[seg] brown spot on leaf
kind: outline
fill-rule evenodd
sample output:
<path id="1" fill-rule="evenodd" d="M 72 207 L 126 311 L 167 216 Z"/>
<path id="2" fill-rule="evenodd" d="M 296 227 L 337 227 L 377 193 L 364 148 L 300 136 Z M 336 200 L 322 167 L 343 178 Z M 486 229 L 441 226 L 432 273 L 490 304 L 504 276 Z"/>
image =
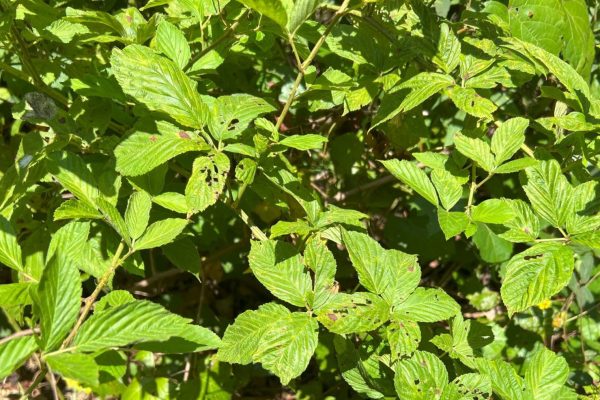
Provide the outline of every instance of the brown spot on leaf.
<path id="1" fill-rule="evenodd" d="M 337 315 L 332 313 L 328 313 L 327 316 L 331 321 L 336 321 L 338 319 Z"/>
<path id="2" fill-rule="evenodd" d="M 187 132 L 183 131 L 179 131 L 178 133 L 180 138 L 185 139 L 191 139 L 191 138 Z"/>
<path id="3" fill-rule="evenodd" d="M 155 135 L 151 135 L 149 139 L 150 141 L 154 143 L 155 142 L 157 141 L 157 137 Z"/>

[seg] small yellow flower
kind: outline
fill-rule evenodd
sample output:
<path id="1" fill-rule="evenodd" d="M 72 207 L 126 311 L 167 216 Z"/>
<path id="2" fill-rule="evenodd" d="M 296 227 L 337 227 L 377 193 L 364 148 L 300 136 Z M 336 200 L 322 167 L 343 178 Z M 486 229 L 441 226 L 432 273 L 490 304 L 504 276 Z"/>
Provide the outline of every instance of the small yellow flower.
<path id="1" fill-rule="evenodd" d="M 547 299 L 545 299 L 538 304 L 538 308 L 542 310 L 545 310 L 550 308 L 552 304 L 551 300 Z"/>
<path id="2" fill-rule="evenodd" d="M 566 320 L 567 316 L 567 313 L 565 312 L 560 312 L 554 316 L 552 323 L 552 326 L 556 329 L 557 329 L 561 328 L 564 324 Z"/>

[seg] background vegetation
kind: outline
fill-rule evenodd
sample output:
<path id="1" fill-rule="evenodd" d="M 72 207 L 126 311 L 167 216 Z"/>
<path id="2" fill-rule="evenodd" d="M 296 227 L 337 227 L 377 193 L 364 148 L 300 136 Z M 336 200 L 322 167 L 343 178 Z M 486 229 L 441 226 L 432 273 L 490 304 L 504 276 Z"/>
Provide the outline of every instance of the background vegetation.
<path id="1" fill-rule="evenodd" d="M 324 1 L 313 0 L 0 0 L 0 309 L 0 397 L 164 399 L 354 399 L 358 398 L 551 400 L 599 398 L 600 195 L 599 177 L 600 79 L 596 54 L 599 4 L 593 0 L 435 0 Z"/>

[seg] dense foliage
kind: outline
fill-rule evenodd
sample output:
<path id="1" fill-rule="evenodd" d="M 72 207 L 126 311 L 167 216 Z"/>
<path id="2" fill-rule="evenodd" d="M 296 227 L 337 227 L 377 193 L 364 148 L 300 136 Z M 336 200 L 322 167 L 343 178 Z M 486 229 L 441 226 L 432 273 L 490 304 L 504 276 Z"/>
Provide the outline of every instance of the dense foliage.
<path id="1" fill-rule="evenodd" d="M 409 400 L 563 400 L 600 397 L 600 278 L 600 74 L 596 57 L 598 1 L 588 0 L 345 0 L 341 1 L 293 0 L 0 0 L 0 265 L 0 397 L 164 399 L 318 399 L 397 398 Z"/>

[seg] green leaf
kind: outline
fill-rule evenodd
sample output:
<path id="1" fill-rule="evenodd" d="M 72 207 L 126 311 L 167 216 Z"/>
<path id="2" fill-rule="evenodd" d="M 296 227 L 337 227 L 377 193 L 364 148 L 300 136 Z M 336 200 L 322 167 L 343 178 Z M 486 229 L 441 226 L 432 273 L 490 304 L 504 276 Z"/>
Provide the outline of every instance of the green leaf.
<path id="1" fill-rule="evenodd" d="M 533 241 L 538 237 L 540 229 L 540 223 L 538 217 L 533 212 L 530 206 L 522 200 L 512 200 L 510 204 L 513 210 L 514 217 L 505 223 L 505 226 L 509 228 L 509 230 L 498 235 L 504 239 L 513 242 L 529 242 Z"/>
<path id="2" fill-rule="evenodd" d="M 473 116 L 489 121 L 494 120 L 492 113 L 497 110 L 497 106 L 490 100 L 481 96 L 472 88 L 464 88 L 459 86 L 455 86 L 447 91 L 448 96 L 459 109 Z"/>
<path id="3" fill-rule="evenodd" d="M 141 191 L 136 191 L 130 196 L 125 214 L 125 221 L 129 235 L 133 240 L 138 239 L 144 232 L 148 225 L 152 203 L 152 197 L 145 192 Z"/>
<path id="4" fill-rule="evenodd" d="M 547 299 L 560 291 L 570 281 L 574 267 L 573 251 L 568 247 L 561 244 L 551 243 L 539 243 L 513 257 L 506 266 L 506 270 L 501 290 L 501 295 L 510 315 L 522 311 Z"/>
<path id="5" fill-rule="evenodd" d="M 202 262 L 196 246 L 191 238 L 187 237 L 183 237 L 169 244 L 163 246 L 162 250 L 164 254 L 176 267 L 194 274 L 199 274 Z"/>
<path id="6" fill-rule="evenodd" d="M 187 212 L 187 203 L 185 195 L 180 193 L 172 192 L 165 192 L 161 194 L 152 198 L 153 202 L 169 210 L 179 213 L 186 214 Z"/>
<path id="7" fill-rule="evenodd" d="M 488 360 L 481 358 L 475 360 L 477 368 L 481 374 L 486 375 L 490 378 L 492 385 L 493 392 L 499 396 L 503 400 L 532 400 L 530 391 L 526 387 L 524 380 L 520 377 L 512 366 L 503 360 Z"/>
<path id="8" fill-rule="evenodd" d="M 471 321 L 469 320 L 465 321 L 460 313 L 452 319 L 451 334 L 439 334 L 431 339 L 431 343 L 438 347 L 441 350 L 447 353 L 452 359 L 458 359 L 464 364 L 471 368 L 475 368 L 474 357 L 474 351 L 469 340 L 469 335 L 471 328 Z"/>
<path id="9" fill-rule="evenodd" d="M 385 330 L 385 337 L 387 340 L 390 348 L 392 361 L 399 359 L 401 357 L 410 355 L 417 350 L 421 340 L 421 331 L 417 322 L 404 320 L 397 322 L 393 322 L 388 325 Z"/>
<path id="10" fill-rule="evenodd" d="M 110 308 L 95 314 L 84 322 L 70 346 L 81 352 L 92 352 L 113 347 L 121 347 L 137 342 L 166 340 L 179 334 L 188 324 L 190 320 L 169 312 L 160 305 L 146 301 L 135 300 L 119 306 Z"/>
<path id="11" fill-rule="evenodd" d="M 86 386 L 96 386 L 99 382 L 99 368 L 95 361 L 93 356 L 79 353 L 60 353 L 56 354 L 51 354 L 45 357 L 44 359 L 48 364 L 52 371 L 66 378 L 74 380 L 81 383 Z"/>
<path id="12" fill-rule="evenodd" d="M 431 203 L 437 206 L 438 204 L 438 199 L 435 188 L 426 174 L 426 173 L 414 164 L 406 160 L 394 160 L 385 160 L 381 161 L 385 168 L 394 176 L 406 184 L 422 196 Z"/>
<path id="13" fill-rule="evenodd" d="M 458 235 L 464 231 L 469 224 L 469 219 L 467 215 L 463 212 L 449 212 L 442 209 L 437 209 L 438 217 L 438 221 L 446 239 L 447 240 Z"/>
<path id="14" fill-rule="evenodd" d="M 540 346 L 527 360 L 524 373 L 525 381 L 535 400 L 551 400 L 556 398 L 569 376 L 569 367 L 565 359 L 557 355 L 547 348 Z"/>
<path id="15" fill-rule="evenodd" d="M 62 203 L 54 212 L 54 219 L 55 221 L 67 219 L 96 219 L 101 218 L 101 215 L 96 208 L 92 206 L 86 202 L 74 199 L 70 199 Z"/>
<path id="16" fill-rule="evenodd" d="M 537 164 L 537 160 L 529 157 L 524 157 L 526 158 L 521 158 L 506 162 L 500 166 L 495 169 L 494 174 L 505 174 L 517 172 Z"/>
<path id="17" fill-rule="evenodd" d="M 468 374 L 460 375 L 451 382 L 445 389 L 442 396 L 442 400 L 468 400 L 489 399 L 492 393 L 492 384 L 489 376 L 475 373 L 470 373 Z"/>
<path id="18" fill-rule="evenodd" d="M 168 115 L 183 125 L 199 129 L 205 125 L 209 117 L 209 111 L 196 89 L 196 83 L 186 76 L 174 62 L 158 55 L 146 47 L 134 44 L 126 47 L 122 50 L 114 47 L 111 58 L 112 71 L 124 92 L 144 104 L 151 110 L 161 112 Z"/>
<path id="19" fill-rule="evenodd" d="M 185 193 L 188 212 L 195 213 L 203 211 L 208 207 L 215 204 L 219 198 L 224 188 L 230 167 L 230 162 L 228 157 L 224 153 L 216 152 L 208 156 L 202 156 L 195 159 L 192 169 L 192 173 L 186 186 Z"/>
<path id="20" fill-rule="evenodd" d="M 123 218 L 120 213 L 115 206 L 107 201 L 102 197 L 98 197 L 96 201 L 98 208 L 102 215 L 104 219 L 119 235 L 127 244 L 131 244 L 128 228 Z"/>
<path id="21" fill-rule="evenodd" d="M 21 337 L 15 338 L 4 343 L 0 344 L 0 380 L 10 375 L 26 361 L 38 348 L 35 338 L 32 336 Z"/>
<path id="22" fill-rule="evenodd" d="M 451 76 L 443 74 L 428 72 L 422 72 L 399 85 L 383 98 L 381 105 L 374 119 L 370 129 L 373 129 L 379 125 L 391 119 L 400 113 L 409 111 L 416 107 L 438 92 L 454 84 L 454 81 Z M 409 90 L 408 95 L 404 89 Z"/>
<path id="23" fill-rule="evenodd" d="M 0 285 L 0 307 L 8 307 L 25 305 L 33 303 L 30 296 L 29 291 L 34 289 L 35 284 L 31 282 L 24 283 L 20 283 L 4 284 Z"/>
<path id="24" fill-rule="evenodd" d="M 267 303 L 255 310 L 246 311 L 238 316 L 233 324 L 228 327 L 224 335 L 222 345 L 217 352 L 217 358 L 222 361 L 246 364 L 253 362 L 260 362 L 264 367 L 277 375 L 281 380 L 282 384 L 287 384 L 292 379 L 298 376 L 305 370 L 318 342 L 318 325 L 315 320 L 306 314 L 298 312 L 292 313 L 283 306 L 272 303 Z"/>
<path id="25" fill-rule="evenodd" d="M 158 247 L 162 246 L 171 242 L 182 232 L 187 225 L 188 221 L 184 219 L 169 218 L 156 222 L 150 225 L 142 236 L 133 244 L 136 251 Z"/>
<path id="26" fill-rule="evenodd" d="M 250 267 L 258 280 L 275 296 L 291 304 L 301 307 L 305 307 L 308 303 L 309 296 L 312 296 L 312 281 L 302 262 L 302 258 L 298 252 L 288 243 L 281 241 L 268 240 L 270 241 L 253 241 L 250 252 L 248 256 Z"/>
<path id="27" fill-rule="evenodd" d="M 514 219 L 514 214 L 511 202 L 505 199 L 488 199 L 475 206 L 471 210 L 471 218 L 475 221 L 493 224 L 503 224 Z"/>
<path id="28" fill-rule="evenodd" d="M 175 62 L 180 69 L 183 70 L 189 62 L 191 54 L 189 45 L 183 33 L 175 26 L 164 19 L 158 26 L 156 32 L 156 48 L 165 55 Z"/>
<path id="29" fill-rule="evenodd" d="M 374 399 L 385 398 L 391 398 L 396 395 L 393 385 L 393 372 L 383 360 L 384 356 L 384 343 L 369 336 L 364 336 L 358 343 L 352 340 L 350 337 L 344 338 L 342 336 L 336 335 L 333 341 L 338 362 L 338 367 L 344 380 L 351 386 L 354 391 Z"/>
<path id="30" fill-rule="evenodd" d="M 316 134 L 305 134 L 301 135 L 294 135 L 288 136 L 283 139 L 279 141 L 279 144 L 292 148 L 303 151 L 314 149 L 320 149 L 323 147 L 323 143 L 327 142 L 327 138 L 323 136 Z"/>
<path id="31" fill-rule="evenodd" d="M 590 181 L 579 184 L 575 187 L 573 193 L 573 211 L 567 218 L 566 226 L 569 234 L 578 234 L 586 232 L 598 231 L 600 227 L 600 206 L 598 197 L 600 192 L 600 183 L 595 181 Z"/>
<path id="32" fill-rule="evenodd" d="M 439 398 L 448 383 L 448 374 L 446 368 L 440 359 L 433 354 L 425 351 L 416 351 L 410 359 L 399 360 L 395 368 L 395 377 L 394 382 L 397 394 L 401 399 L 412 400 L 429 400 Z"/>
<path id="33" fill-rule="evenodd" d="M 83 160 L 77 155 L 66 152 L 57 152 L 48 155 L 48 170 L 61 185 L 79 199 L 91 206 L 95 207 L 95 200 L 100 194 L 95 178 Z"/>
<path id="34" fill-rule="evenodd" d="M 116 148 L 114 152 L 117 161 L 116 166 L 116 170 L 122 174 L 128 176 L 136 176 L 144 174 L 182 153 L 193 151 L 204 151 L 209 149 L 208 145 L 194 133 L 184 131 L 173 125 L 167 122 L 159 121 L 156 124 L 158 132 L 152 132 L 136 131 L 124 139 Z"/>
<path id="35" fill-rule="evenodd" d="M 510 0 L 509 5 L 509 18 L 510 28 L 513 35 L 536 45 L 555 55 L 562 53 L 566 61 L 570 63 L 584 78 L 588 79 L 595 54 L 593 33 L 590 27 L 587 6 L 585 0 L 536 0 L 532 1 L 518 0 Z"/>
<path id="36" fill-rule="evenodd" d="M 421 273 L 416 256 L 407 254 L 396 250 L 385 250 L 372 238 L 368 235 L 360 232 L 342 230 L 342 237 L 353 265 L 357 272 L 360 283 L 371 292 L 381 295 L 390 304 L 395 304 L 404 300 L 414 291 L 420 281 Z"/>
<path id="37" fill-rule="evenodd" d="M 22 254 L 17 239 L 16 233 L 12 225 L 4 216 L 0 215 L 0 263 L 18 271 L 23 270 Z"/>
<path id="38" fill-rule="evenodd" d="M 321 240 L 316 236 L 308 240 L 304 253 L 304 262 L 314 273 L 314 288 L 315 298 L 313 304 L 313 308 L 317 310 L 328 302 L 328 300 L 336 293 L 336 287 L 335 276 L 337 267 L 335 258 L 332 253 L 327 247 L 326 242 Z"/>
<path id="39" fill-rule="evenodd" d="M 299 220 L 295 221 L 279 221 L 270 227 L 270 238 L 272 239 L 283 236 L 295 233 L 301 236 L 307 235 L 314 229 L 304 220 Z"/>
<path id="40" fill-rule="evenodd" d="M 442 23 L 440 27 L 440 31 L 437 52 L 436 56 L 431 60 L 442 69 L 445 73 L 450 74 L 458 65 L 461 52 L 461 44 L 448 24 Z"/>
<path id="41" fill-rule="evenodd" d="M 239 0 L 245 6 L 252 9 L 265 16 L 277 23 L 282 29 L 286 28 L 288 20 L 288 8 L 293 3 L 282 0 Z"/>
<path id="42" fill-rule="evenodd" d="M 476 224 L 477 229 L 473 237 L 473 241 L 479 250 L 480 255 L 483 260 L 489 263 L 500 263 L 509 259 L 513 251 L 513 244 L 505 240 L 497 234 L 489 227 L 485 224 L 481 223 Z"/>
<path id="43" fill-rule="evenodd" d="M 208 126 L 212 135 L 216 140 L 221 141 L 235 138 L 241 135 L 248 127 L 253 120 L 262 115 L 273 112 L 276 110 L 273 106 L 261 98 L 243 93 L 229 95 L 216 98 L 218 99 L 205 98 L 205 101 L 210 104 L 211 117 L 208 122 Z"/>
<path id="44" fill-rule="evenodd" d="M 165 341 L 151 342 L 145 342 L 135 345 L 136 349 L 168 354 L 179 353 L 190 353 L 216 349 L 221 345 L 221 340 L 217 335 L 205 327 L 189 324 L 184 327 L 181 332 Z"/>
<path id="45" fill-rule="evenodd" d="M 401 320 L 407 320 L 421 322 L 434 322 L 448 319 L 460 312 L 460 307 L 456 301 L 441 289 L 425 288 L 419 287 L 403 302 L 395 305 L 392 314 L 394 319 Z"/>
<path id="46" fill-rule="evenodd" d="M 293 7 L 288 12 L 287 30 L 291 33 L 294 33 L 312 14 L 320 3 L 320 0 L 295 0 L 293 3 Z"/>
<path id="47" fill-rule="evenodd" d="M 495 160 L 490 147 L 486 142 L 478 138 L 471 138 L 457 132 L 454 136 L 454 142 L 457 150 L 462 154 L 468 158 L 475 161 L 478 165 L 486 171 L 489 172 L 493 171 L 495 164 Z"/>
<path id="48" fill-rule="evenodd" d="M 541 217 L 556 227 L 560 227 L 564 226 L 568 218 L 573 211 L 573 189 L 566 177 L 562 174 L 560 166 L 556 160 L 539 161 L 538 166 L 532 167 L 526 169 L 527 181 L 523 188 L 535 212 Z"/>
<path id="49" fill-rule="evenodd" d="M 352 294 L 339 293 L 331 297 L 329 302 L 322 307 L 317 312 L 317 319 L 330 331 L 341 335 L 345 334 L 354 333 L 367 332 L 375 330 L 389 319 L 389 306 L 383 299 L 371 293 L 361 292 L 356 292 Z"/>
<path id="50" fill-rule="evenodd" d="M 525 143 L 525 132 L 530 122 L 524 118 L 518 117 L 507 120 L 501 124 L 492 137 L 491 144 L 491 151 L 495 154 L 496 166 L 500 165 L 511 158 L 520 148 Z"/>
<path id="51" fill-rule="evenodd" d="M 67 335 L 77 319 L 81 302 L 81 284 L 78 270 L 76 266 L 66 258 L 59 254 L 51 259 L 45 269 L 36 291 L 31 293 L 35 306 L 34 310 L 40 321 L 40 329 L 41 333 L 40 346 L 47 351 L 56 349 Z"/>
<path id="52" fill-rule="evenodd" d="M 442 205 L 446 210 L 450 210 L 458 202 L 462 196 L 463 188 L 459 181 L 449 172 L 444 169 L 434 169 L 431 173 L 431 179 L 436 189 Z"/>
<path id="53" fill-rule="evenodd" d="M 291 379 L 298 377 L 306 368 L 318 344 L 318 322 L 306 313 L 296 312 L 288 315 L 280 320 L 262 335 L 258 349 L 253 358 L 261 363 L 265 369 L 269 370 L 279 377 L 283 385 L 287 385 Z"/>

